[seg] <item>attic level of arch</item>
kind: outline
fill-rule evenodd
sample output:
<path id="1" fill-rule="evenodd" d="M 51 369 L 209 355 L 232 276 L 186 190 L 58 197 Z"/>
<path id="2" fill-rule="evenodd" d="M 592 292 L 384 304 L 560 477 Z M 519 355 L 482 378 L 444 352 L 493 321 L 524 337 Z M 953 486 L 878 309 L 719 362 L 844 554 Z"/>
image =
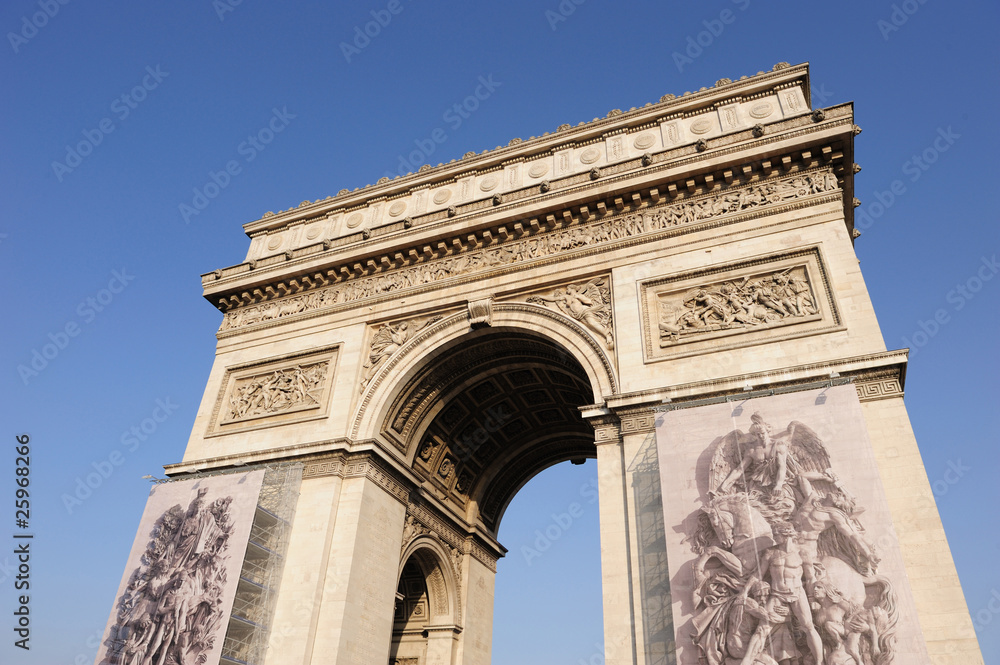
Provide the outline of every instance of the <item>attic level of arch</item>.
<path id="1" fill-rule="evenodd" d="M 776 149 L 751 161 L 703 168 L 631 189 L 623 181 L 621 192 L 587 195 L 587 186 L 600 182 L 605 193 L 608 185 L 633 177 L 640 168 L 647 172 L 675 171 L 686 162 L 695 167 L 704 160 L 699 152 L 679 164 L 660 155 L 644 155 L 638 159 L 508 194 L 503 197 L 456 206 L 453 217 L 466 216 L 467 229 L 366 254 L 363 246 L 350 248 L 357 255 L 349 258 L 329 241 L 202 276 L 207 299 L 224 312 L 418 265 L 472 251 L 579 226 L 608 217 L 647 209 L 820 169 L 831 170 L 842 193 L 847 227 L 853 233 L 853 175 L 859 168 L 853 164 L 853 136 L 860 131 L 853 123 L 849 112 L 817 122 L 841 130 L 827 140 L 790 150 Z M 291 264 L 313 262 L 324 254 L 329 254 L 328 267 L 305 269 L 291 277 L 268 277 L 264 268 L 280 265 L 286 270 L 295 268 Z M 508 210 L 520 218 L 476 223 L 477 219 L 494 212 L 502 214 Z M 581 195 L 570 205 L 546 202 L 577 190 Z M 415 227 L 433 223 L 435 216 L 452 215 L 452 211 L 433 213 L 411 223 Z M 401 231 L 412 222 L 402 221 L 383 227 L 386 233 Z M 234 282 L 232 288 L 214 284 L 219 280 Z M 262 272 L 259 280 L 246 284 L 256 271 Z M 532 213 L 521 217 L 527 203 Z M 698 227 L 692 224 L 679 232 Z M 803 135 L 814 128 L 804 128 Z"/>
<path id="2" fill-rule="evenodd" d="M 619 109 L 610 110 L 605 117 L 573 125 L 566 123 L 559 125 L 556 131 L 527 139 L 513 138 L 506 145 L 477 152 L 466 152 L 461 159 L 433 166 L 425 164 L 415 172 L 393 178 L 380 178 L 378 182 L 351 190 L 342 189 L 336 195 L 312 202 L 304 201 L 297 206 L 275 213 L 267 212 L 258 220 L 243 226 L 249 232 L 262 226 L 268 228 L 297 222 L 302 215 L 313 215 L 334 205 L 342 207 L 390 197 L 425 180 L 428 175 L 447 175 L 457 170 L 467 172 L 469 168 L 483 169 L 499 163 L 509 163 L 523 157 L 526 150 L 532 150 L 537 157 L 540 150 L 551 151 L 562 150 L 573 142 L 582 143 L 596 135 L 610 135 L 646 124 L 690 116 L 732 103 L 757 99 L 768 94 L 801 86 L 806 105 L 811 106 L 811 89 L 809 84 L 808 63 L 793 65 L 779 61 L 768 71 L 759 71 L 751 76 L 743 75 L 736 80 L 725 78 L 717 80 L 713 86 L 705 86 L 696 91 L 685 91 L 683 95 L 663 94 L 657 103 L 647 103 L 641 108 L 634 107 L 624 112 Z"/>

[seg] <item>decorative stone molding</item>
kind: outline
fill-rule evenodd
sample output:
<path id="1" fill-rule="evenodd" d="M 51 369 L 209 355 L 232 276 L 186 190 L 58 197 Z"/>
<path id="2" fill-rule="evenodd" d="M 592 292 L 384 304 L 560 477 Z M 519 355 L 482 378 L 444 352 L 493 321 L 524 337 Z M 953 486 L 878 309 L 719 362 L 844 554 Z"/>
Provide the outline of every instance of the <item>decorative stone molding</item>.
<path id="1" fill-rule="evenodd" d="M 594 427 L 595 433 L 595 445 L 600 445 L 617 443 L 621 441 L 621 429 L 618 417 L 610 415 L 604 415 L 589 419 L 590 424 Z"/>
<path id="2" fill-rule="evenodd" d="M 861 373 L 853 379 L 857 392 L 860 401 L 864 402 L 892 398 L 901 398 L 904 394 L 902 386 L 902 372 L 900 367 L 893 367 L 878 371 L 872 371 Z"/>
<path id="3" fill-rule="evenodd" d="M 640 284 L 645 356 L 647 362 L 711 351 L 718 351 L 809 334 L 841 330 L 842 322 L 818 247 L 794 252 L 755 258 L 736 263 L 712 267 L 646 281 Z"/>
<path id="4" fill-rule="evenodd" d="M 625 421 L 646 411 L 662 411 L 665 403 L 671 408 L 684 408 L 688 405 L 721 398 L 744 399 L 751 394 L 796 391 L 823 384 L 849 382 L 857 386 L 862 401 L 904 396 L 906 352 L 897 350 L 840 359 L 832 361 L 787 367 L 778 372 L 761 372 L 688 383 L 661 388 L 613 395 L 608 398 L 607 407 L 621 418 L 623 425 Z M 747 384 L 754 388 L 753 393 L 746 392 Z"/>
<path id="5" fill-rule="evenodd" d="M 405 505 L 409 502 L 410 490 L 382 460 L 374 453 L 351 454 L 337 453 L 332 456 L 308 461 L 304 464 L 303 479 L 334 475 L 346 479 L 364 477 L 374 482 L 391 496 Z"/>
<path id="6" fill-rule="evenodd" d="M 507 240 L 487 249 L 461 246 L 459 254 L 429 261 L 408 267 L 391 269 L 381 274 L 351 278 L 333 285 L 312 289 L 310 293 L 268 299 L 258 304 L 235 307 L 226 313 L 220 329 L 221 333 L 307 313 L 342 308 L 355 301 L 381 297 L 412 289 L 424 289 L 437 282 L 475 274 L 480 278 L 487 278 L 505 268 L 526 269 L 546 258 L 556 256 L 569 258 L 575 250 L 617 248 L 624 241 L 635 239 L 653 240 L 697 224 L 764 211 L 811 197 L 840 191 L 836 175 L 828 167 L 685 199 L 675 203 L 655 206 L 633 212 L 612 213 L 604 218 L 557 230 L 536 233 L 529 238 L 515 239 L 527 231 L 520 222 L 514 224 L 514 233 L 504 230 Z M 546 228 L 557 223 L 554 217 Z M 270 297 L 262 291 L 262 298 Z"/>
<path id="7" fill-rule="evenodd" d="M 222 386 L 214 408 L 208 436 L 216 436 L 233 432 L 285 424 L 327 416 L 332 382 L 339 346 L 333 346 L 303 353 L 291 354 L 234 366 L 227 369 L 222 381 Z"/>
<path id="8" fill-rule="evenodd" d="M 470 326 L 474 329 L 484 327 L 488 327 L 492 325 L 492 315 L 493 299 L 491 298 L 468 302 L 468 307 Z"/>
<path id="9" fill-rule="evenodd" d="M 343 458 L 336 458 L 338 459 L 311 462 L 306 464 L 303 471 L 303 478 L 308 478 L 335 475 L 343 477 Z"/>
<path id="10" fill-rule="evenodd" d="M 718 136 L 712 140 L 713 155 L 720 159 L 739 152 L 761 148 L 775 140 L 770 136 L 779 134 L 782 141 L 798 140 L 818 129 L 835 130 L 853 126 L 850 105 L 827 108 L 828 119 L 820 125 L 813 123 L 806 114 L 774 122 L 768 126 L 768 138 L 753 140 L 749 129 Z M 416 223 L 427 230 L 446 225 L 449 219 L 444 210 L 428 211 L 424 200 L 429 197 L 427 189 L 419 186 L 412 192 L 415 217 L 409 217 L 410 223 L 390 220 L 380 226 L 366 227 L 367 235 L 355 230 L 347 235 L 323 239 L 291 251 L 291 259 L 308 259 L 318 253 L 351 245 L 355 246 L 365 239 L 397 234 Z M 292 242 L 302 224 L 329 224 L 335 236 L 343 229 L 339 221 L 344 215 L 339 212 L 330 212 L 323 216 L 292 222 L 284 230 L 265 222 L 265 228 L 247 230 L 253 240 L 247 260 L 243 263 L 204 274 L 201 281 L 208 288 L 220 280 L 226 281 L 252 270 L 251 262 L 262 268 L 290 261 L 281 253 L 264 256 L 264 245 L 260 240 L 271 234 L 285 235 Z M 753 169 L 756 178 L 772 176 L 774 172 L 773 166 L 780 161 L 782 170 L 802 171 L 822 164 L 835 165 L 839 170 L 844 146 L 837 140 L 815 152 L 793 152 L 760 162 L 736 166 L 736 170 L 748 175 L 747 169 Z M 648 155 L 649 159 L 629 158 L 610 166 L 611 183 L 625 180 L 639 168 L 644 168 L 655 162 L 657 171 L 672 172 L 698 161 L 693 147 L 683 146 Z M 352 265 L 348 264 L 333 272 L 305 275 L 271 283 L 274 288 L 290 287 L 280 294 L 295 293 L 302 289 L 294 284 L 306 278 L 317 280 L 324 285 L 331 281 L 339 281 L 338 274 Z M 210 301 L 225 312 L 233 306 L 246 305 L 274 297 L 244 297 L 253 294 L 236 292 L 220 300 L 215 296 L 208 296 Z M 455 207 L 455 214 L 463 214 L 471 225 L 492 209 L 475 200 Z M 538 189 L 529 183 L 504 195 L 506 200 L 514 202 L 537 196 Z M 576 176 L 561 172 L 562 178 L 550 182 L 553 189 L 567 189 L 583 182 Z M 718 182 L 724 177 L 729 184 L 732 170 L 720 168 L 714 176 Z M 679 188 L 688 178 L 672 184 L 664 184 L 661 190 L 671 187 Z M 387 257 L 393 264 L 398 253 Z M 456 184 L 443 181 L 437 185 Z M 376 257 L 381 264 L 384 257 Z"/>
<path id="11" fill-rule="evenodd" d="M 649 412 L 621 416 L 621 435 L 640 433 L 652 433 L 655 429 L 655 413 Z"/>
<path id="12" fill-rule="evenodd" d="M 450 553 L 451 563 L 456 573 L 456 580 L 460 583 L 462 576 L 462 559 L 466 553 L 489 568 L 492 572 L 496 572 L 497 556 L 475 541 L 472 536 L 467 536 L 449 524 L 429 508 L 421 504 L 410 502 L 407 506 L 406 526 L 404 528 L 404 542 L 403 549 L 421 535 L 433 535 Z"/>
<path id="13" fill-rule="evenodd" d="M 554 327 L 567 328 L 593 352 L 593 356 L 599 360 L 601 369 L 608 382 L 608 392 L 613 393 L 617 391 L 616 371 L 603 346 L 577 322 L 547 308 L 534 305 L 511 302 L 503 302 L 492 305 L 494 317 L 510 314 L 515 316 L 540 315 L 551 319 Z M 385 378 L 402 359 L 419 348 L 426 339 L 447 329 L 466 325 L 467 315 L 455 314 L 424 328 L 418 333 L 412 336 L 398 352 L 394 353 L 368 385 L 354 421 L 351 437 L 358 437 L 363 418 L 374 393 Z M 421 389 L 420 394 L 407 395 L 411 406 L 394 405 L 382 427 L 383 432 L 401 452 L 406 452 L 409 441 L 409 429 L 396 429 L 391 425 L 402 414 L 405 421 L 422 402 L 433 388 L 429 386 Z M 565 358 L 553 355 L 548 359 L 563 363 Z M 401 393 L 406 395 L 415 388 L 408 386 Z M 399 409 L 408 410 L 405 414 Z"/>
<path id="14" fill-rule="evenodd" d="M 486 365 L 515 356 L 562 365 L 572 362 L 565 356 L 560 356 L 556 349 L 534 343 L 527 343 L 522 340 L 504 340 L 491 343 L 488 348 L 477 354 L 474 359 L 462 354 L 452 356 L 426 374 L 414 377 L 409 384 L 403 387 L 387 414 L 381 428 L 383 435 L 393 441 L 402 452 L 407 452 L 410 445 L 416 445 L 412 434 L 422 421 L 428 409 L 433 408 L 436 399 L 449 384 L 452 377 L 468 368 L 471 361 Z M 418 456 L 430 460 L 435 454 L 438 442 L 426 441 L 424 448 L 418 451 Z M 506 307 L 502 304 L 496 304 L 497 308 Z"/>
<path id="15" fill-rule="evenodd" d="M 385 469 L 375 462 L 375 458 L 370 458 L 362 470 L 360 467 L 356 473 L 357 477 L 363 475 L 374 482 L 394 498 L 402 503 L 408 502 L 409 498 L 409 492 L 408 488 L 397 480 Z M 348 471 L 345 476 L 350 478 L 352 474 Z"/>
<path id="16" fill-rule="evenodd" d="M 902 397 L 903 391 L 898 379 L 887 379 L 879 381 L 872 381 L 856 385 L 859 398 L 862 402 L 895 397 Z"/>

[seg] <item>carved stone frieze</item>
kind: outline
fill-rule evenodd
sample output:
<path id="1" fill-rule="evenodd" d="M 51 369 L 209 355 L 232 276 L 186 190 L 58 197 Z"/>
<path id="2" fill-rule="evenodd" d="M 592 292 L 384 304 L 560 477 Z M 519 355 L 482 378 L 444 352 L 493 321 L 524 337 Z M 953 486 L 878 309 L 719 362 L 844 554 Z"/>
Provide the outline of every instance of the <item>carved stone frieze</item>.
<path id="1" fill-rule="evenodd" d="M 739 331 L 780 326 L 807 320 L 820 314 L 806 266 L 799 265 L 783 269 L 745 276 L 741 279 L 730 279 L 658 296 L 658 312 L 659 346 L 665 347 L 684 342 L 691 338 L 721 331 Z"/>
<path id="2" fill-rule="evenodd" d="M 363 365 L 363 374 L 361 382 L 361 392 L 365 389 L 370 381 L 392 355 L 397 351 L 416 333 L 444 317 L 437 315 L 435 316 L 418 318 L 392 323 L 386 323 L 376 328 L 370 343 L 368 362 Z"/>
<path id="3" fill-rule="evenodd" d="M 611 351 L 614 347 L 610 277 L 598 277 L 583 283 L 576 283 L 532 294 L 526 300 L 530 303 L 556 310 L 581 323 L 593 334 L 603 341 L 606 347 Z"/>
<path id="4" fill-rule="evenodd" d="M 418 522 L 412 514 L 407 514 L 404 525 L 402 541 L 400 552 L 402 553 L 412 541 L 421 536 L 431 533 L 431 530 Z"/>
<path id="5" fill-rule="evenodd" d="M 229 397 L 228 412 L 223 422 L 229 422 L 297 410 L 320 407 L 324 381 L 329 370 L 329 360 L 315 363 L 299 365 L 263 374 L 246 377 L 237 380 Z"/>
<path id="6" fill-rule="evenodd" d="M 306 462 L 303 469 L 303 479 L 334 475 L 343 478 L 364 477 L 372 481 L 394 498 L 404 504 L 409 503 L 410 491 L 394 474 L 387 470 L 386 466 L 377 455 L 365 453 L 349 455 L 345 453 L 339 452 L 327 457 Z"/>
<path id="7" fill-rule="evenodd" d="M 626 416 L 622 416 L 621 423 L 621 431 L 622 435 L 652 432 L 655 428 L 656 413 L 647 412 L 646 413 L 630 414 Z"/>
<path id="8" fill-rule="evenodd" d="M 613 414 L 605 414 L 587 418 L 588 422 L 594 428 L 595 436 L 595 445 L 617 443 L 621 441 L 621 424 L 619 419 Z"/>
<path id="9" fill-rule="evenodd" d="M 433 533 L 446 547 L 450 551 L 453 565 L 457 567 L 458 579 L 461 579 L 461 559 L 467 552 L 494 572 L 496 571 L 497 556 L 462 533 L 446 522 L 431 510 L 422 505 L 410 502 L 407 507 L 407 522 L 412 517 L 415 530 L 425 529 L 423 533 L 411 535 L 408 542 L 404 537 L 404 543 L 412 542 L 415 538 L 426 533 Z"/>
<path id="10" fill-rule="evenodd" d="M 455 255 L 365 277 L 358 277 L 300 294 L 233 309 L 227 312 L 219 332 L 252 326 L 309 312 L 328 309 L 352 302 L 479 272 L 486 272 L 513 265 L 525 266 L 536 260 L 578 249 L 606 246 L 621 241 L 648 235 L 651 239 L 658 234 L 732 215 L 744 214 L 779 206 L 811 196 L 840 191 L 836 175 L 828 168 L 724 190 L 638 211 L 615 214 L 588 223 L 501 242 L 495 247 L 467 250 Z"/>
<path id="11" fill-rule="evenodd" d="M 890 369 L 872 373 L 863 373 L 853 380 L 860 401 L 864 402 L 890 398 L 901 398 L 904 394 L 899 368 Z"/>
<path id="12" fill-rule="evenodd" d="M 841 323 L 838 309 L 817 247 L 789 253 L 767 256 L 646 281 L 641 284 L 645 353 L 647 361 L 743 346 L 761 341 L 839 329 Z"/>
<path id="13" fill-rule="evenodd" d="M 463 561 L 465 540 L 428 511 L 413 504 L 408 505 L 400 553 L 401 558 L 412 542 L 420 537 L 429 536 L 439 544 L 448 554 L 447 561 L 440 561 L 441 565 L 450 567 L 457 588 L 461 589 L 463 576 Z M 448 614 L 448 596 L 446 584 L 439 568 L 435 567 L 427 576 L 427 582 L 434 587 L 435 611 L 438 615 Z M 456 600 L 458 605 L 455 615 L 461 616 L 461 597 L 458 593 Z"/>

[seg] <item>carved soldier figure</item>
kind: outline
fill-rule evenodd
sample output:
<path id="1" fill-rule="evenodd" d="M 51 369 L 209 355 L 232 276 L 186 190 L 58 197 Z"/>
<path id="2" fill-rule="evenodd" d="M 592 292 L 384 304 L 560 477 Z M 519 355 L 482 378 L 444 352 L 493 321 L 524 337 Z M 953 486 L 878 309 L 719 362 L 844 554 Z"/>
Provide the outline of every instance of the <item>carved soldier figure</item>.
<path id="1" fill-rule="evenodd" d="M 862 607 L 846 599 L 841 592 L 826 582 L 818 581 L 811 586 L 813 602 L 812 606 L 814 619 L 818 630 L 826 637 L 826 643 L 831 646 L 827 651 L 825 665 L 864 665 L 860 645 L 862 636 L 870 635 L 873 656 L 878 657 L 881 653 L 878 643 L 878 636 L 874 621 L 870 621 L 868 617 L 869 612 Z"/>
<path id="2" fill-rule="evenodd" d="M 722 324 L 727 324 L 732 320 L 729 314 L 715 295 L 704 289 L 699 289 L 685 304 L 689 302 L 693 304 L 697 309 L 695 311 L 705 324 L 709 325 L 709 317 L 715 315 Z"/>
<path id="3" fill-rule="evenodd" d="M 796 531 L 790 524 L 781 523 L 774 526 L 774 532 L 778 545 L 766 551 L 762 558 L 759 571 L 760 576 L 769 576 L 772 595 L 787 605 L 799 628 L 805 635 L 807 644 L 817 664 L 823 663 L 823 647 L 821 639 L 815 627 L 808 598 L 802 583 L 803 569 L 804 564 L 795 542 Z M 740 665 L 753 665 L 755 657 L 764 647 L 773 625 L 769 624 L 758 628 L 748 647 L 747 654 Z"/>
<path id="4" fill-rule="evenodd" d="M 786 273 L 776 273 L 772 278 L 774 286 L 773 291 L 774 295 L 786 311 L 795 316 L 803 316 L 804 312 L 800 310 L 795 301 L 795 295 L 790 286 L 790 282 Z"/>
<path id="5" fill-rule="evenodd" d="M 752 289 L 755 294 L 757 302 L 773 310 L 783 317 L 791 315 L 781 302 L 779 297 L 765 280 L 761 280 L 752 285 Z"/>
<path id="6" fill-rule="evenodd" d="M 692 308 L 685 307 L 679 315 L 673 313 L 664 315 L 658 324 L 661 339 L 666 338 L 679 338 L 680 333 L 687 329 L 695 329 L 704 327 L 704 324 Z"/>
<path id="7" fill-rule="evenodd" d="M 793 273 L 788 276 L 788 285 L 793 295 L 795 306 L 801 315 L 806 315 L 815 314 L 817 311 L 810 295 L 810 290 L 808 284 L 805 279 Z"/>
<path id="8" fill-rule="evenodd" d="M 725 283 L 720 289 L 720 294 L 731 312 L 732 319 L 751 326 L 762 322 L 750 312 L 750 302 L 742 296 L 739 289 L 731 283 Z"/>
<path id="9" fill-rule="evenodd" d="M 748 655 L 748 649 L 753 637 L 761 627 L 784 623 L 788 610 L 784 605 L 778 604 L 775 611 L 768 609 L 770 588 L 768 584 L 753 577 L 743 587 L 739 594 L 719 600 L 718 604 L 712 604 L 694 624 L 698 630 L 697 641 L 704 648 L 709 665 L 740 665 Z M 762 651 L 752 656 L 751 665 L 784 665 L 769 654 Z"/>

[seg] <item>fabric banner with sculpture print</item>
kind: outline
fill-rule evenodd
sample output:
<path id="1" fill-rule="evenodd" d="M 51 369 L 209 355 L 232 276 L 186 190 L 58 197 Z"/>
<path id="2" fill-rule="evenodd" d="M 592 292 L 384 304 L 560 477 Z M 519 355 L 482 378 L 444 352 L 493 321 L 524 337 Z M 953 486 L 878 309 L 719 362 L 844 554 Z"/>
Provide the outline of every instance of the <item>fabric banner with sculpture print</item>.
<path id="1" fill-rule="evenodd" d="M 860 403 L 853 385 L 840 386 L 667 411 L 658 418 L 656 433 L 662 488 L 678 665 L 921 665 L 929 662 Z"/>
<path id="2" fill-rule="evenodd" d="M 151 490 L 95 663 L 99 665 L 216 665 L 219 661 L 264 476 L 263 469 L 246 473 L 203 477 L 198 479 L 157 484 Z"/>

